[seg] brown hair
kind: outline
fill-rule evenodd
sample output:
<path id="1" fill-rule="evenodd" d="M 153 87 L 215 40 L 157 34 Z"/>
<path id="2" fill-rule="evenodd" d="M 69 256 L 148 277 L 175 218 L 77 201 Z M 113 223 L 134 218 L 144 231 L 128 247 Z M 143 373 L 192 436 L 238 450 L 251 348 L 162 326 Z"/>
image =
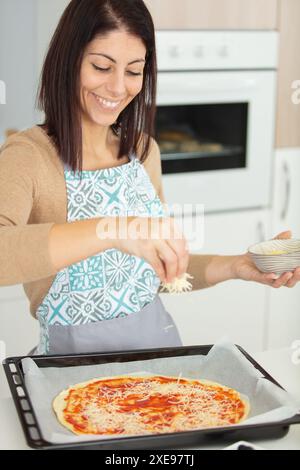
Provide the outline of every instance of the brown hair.
<path id="1" fill-rule="evenodd" d="M 146 60 L 142 90 L 122 112 L 115 123 L 111 128 L 120 138 L 120 146 L 118 158 L 133 153 L 140 156 L 141 162 L 145 161 L 149 152 L 151 137 L 154 133 L 157 64 L 156 60 L 155 37 L 153 21 L 147 8 L 142 0 L 72 0 L 63 13 L 49 46 L 42 71 L 37 99 L 39 109 L 45 112 L 45 121 L 41 126 L 46 127 L 49 136 L 56 147 L 62 161 L 70 167 L 73 171 L 82 170 L 82 134 L 80 108 L 80 70 L 84 52 L 88 44 L 98 35 L 104 35 L 114 30 L 122 28 L 141 39 L 146 47 Z"/>

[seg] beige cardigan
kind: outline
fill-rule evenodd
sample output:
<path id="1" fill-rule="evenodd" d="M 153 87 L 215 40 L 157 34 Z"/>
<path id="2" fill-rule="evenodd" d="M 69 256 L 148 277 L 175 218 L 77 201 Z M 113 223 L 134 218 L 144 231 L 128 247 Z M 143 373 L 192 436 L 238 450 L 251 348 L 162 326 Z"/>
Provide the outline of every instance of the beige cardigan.
<path id="1" fill-rule="evenodd" d="M 22 283 L 26 294 L 30 302 L 30 310 L 34 318 L 38 307 L 47 293 L 56 275 L 56 271 L 50 260 L 48 244 L 50 231 L 53 224 L 67 223 L 67 200 L 63 165 L 51 140 L 42 128 L 37 126 L 33 127 L 10 136 L 0 149 L 0 286 L 11 285 Z M 205 278 L 205 269 L 212 256 L 196 255 L 190 258 L 189 272 L 195 276 L 194 288 L 208 287 Z"/>

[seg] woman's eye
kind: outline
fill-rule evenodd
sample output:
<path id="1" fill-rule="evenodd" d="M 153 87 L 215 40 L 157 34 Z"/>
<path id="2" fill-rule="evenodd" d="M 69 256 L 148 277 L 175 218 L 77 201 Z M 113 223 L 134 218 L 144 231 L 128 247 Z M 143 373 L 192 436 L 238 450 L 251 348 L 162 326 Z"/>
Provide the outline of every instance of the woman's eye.
<path id="1" fill-rule="evenodd" d="M 103 72 L 106 72 L 110 70 L 109 66 L 108 68 L 104 68 L 97 66 L 94 64 L 92 64 L 95 70 Z M 127 73 L 131 76 L 142 76 L 143 74 L 139 72 L 127 71 Z"/>
<path id="2" fill-rule="evenodd" d="M 142 73 L 136 72 L 128 71 L 128 74 L 132 76 L 142 76 Z"/>
<path id="3" fill-rule="evenodd" d="M 99 67 L 94 64 L 92 64 L 94 68 L 95 69 L 99 71 L 107 71 L 110 69 L 108 68 L 103 68 Z"/>

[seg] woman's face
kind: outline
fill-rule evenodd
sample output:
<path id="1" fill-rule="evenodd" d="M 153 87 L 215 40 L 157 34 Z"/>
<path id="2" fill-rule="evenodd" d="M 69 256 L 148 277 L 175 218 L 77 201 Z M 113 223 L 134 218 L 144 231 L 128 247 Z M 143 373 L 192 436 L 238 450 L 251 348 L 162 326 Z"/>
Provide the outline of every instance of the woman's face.
<path id="1" fill-rule="evenodd" d="M 112 125 L 117 119 L 119 115 L 126 107 L 138 94 L 141 90 L 143 85 L 143 71 L 145 63 L 146 49 L 141 39 L 122 30 L 116 30 L 109 33 L 105 36 L 99 37 L 90 42 L 85 51 L 81 67 L 80 80 L 80 93 L 82 110 L 85 118 L 97 125 L 106 126 Z"/>

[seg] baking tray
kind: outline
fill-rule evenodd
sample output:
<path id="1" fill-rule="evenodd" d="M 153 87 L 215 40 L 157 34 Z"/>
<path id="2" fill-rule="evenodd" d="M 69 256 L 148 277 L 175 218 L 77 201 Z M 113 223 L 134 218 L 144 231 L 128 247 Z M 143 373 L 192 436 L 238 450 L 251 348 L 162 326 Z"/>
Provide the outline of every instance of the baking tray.
<path id="1" fill-rule="evenodd" d="M 191 346 L 116 352 L 72 355 L 28 356 L 7 358 L 3 363 L 4 368 L 17 411 L 28 444 L 31 448 L 48 450 L 65 449 L 137 450 L 142 449 L 173 448 L 193 447 L 208 444 L 216 444 L 231 441 L 280 438 L 288 434 L 290 424 L 300 423 L 300 413 L 284 421 L 270 423 L 210 428 L 181 432 L 140 436 L 110 438 L 105 440 L 94 441 L 86 441 L 79 443 L 54 444 L 44 439 L 25 384 L 24 375 L 21 360 L 29 356 L 40 368 L 47 367 L 64 367 L 92 365 L 115 362 L 126 362 L 160 358 L 196 355 L 207 355 L 213 345 Z M 283 389 L 279 383 L 273 378 L 241 347 L 236 345 L 249 362 L 261 373 L 263 377 Z"/>

